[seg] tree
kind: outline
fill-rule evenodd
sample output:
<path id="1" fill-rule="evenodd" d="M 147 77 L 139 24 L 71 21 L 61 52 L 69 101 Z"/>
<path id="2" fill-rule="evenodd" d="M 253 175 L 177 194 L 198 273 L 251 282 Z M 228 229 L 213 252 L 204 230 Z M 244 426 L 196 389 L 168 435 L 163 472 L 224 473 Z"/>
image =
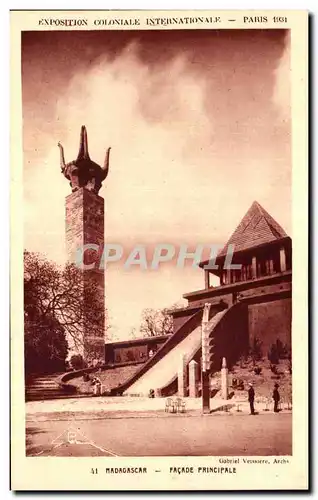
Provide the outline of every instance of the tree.
<path id="1" fill-rule="evenodd" d="M 140 330 L 141 335 L 145 337 L 150 337 L 164 335 L 168 335 L 173 333 L 173 320 L 172 316 L 169 312 L 170 310 L 175 309 L 182 307 L 181 305 L 175 304 L 171 308 L 157 309 L 147 308 L 143 310 L 142 314 Z"/>
<path id="2" fill-rule="evenodd" d="M 105 312 L 104 305 L 104 297 L 95 279 L 90 279 L 89 273 L 78 268 L 73 264 L 67 264 L 63 267 L 59 267 L 54 263 L 47 260 L 41 255 L 25 251 L 24 258 L 25 319 L 32 327 L 34 334 L 41 331 L 42 325 L 46 325 L 50 318 L 59 324 L 65 333 L 71 350 L 77 352 L 82 352 L 84 347 L 84 331 L 89 331 L 90 336 L 100 336 L 100 331 Z M 88 357 L 93 359 L 97 355 L 93 347 Z M 85 345 L 86 351 L 89 346 Z"/>
<path id="3" fill-rule="evenodd" d="M 137 331 L 135 327 L 132 327 L 130 333 L 129 337 L 132 339 L 136 339 L 138 336 Z"/>
<path id="4" fill-rule="evenodd" d="M 68 345 L 63 327 L 55 318 L 48 315 L 44 318 L 36 318 L 37 327 L 34 329 L 34 322 L 35 316 L 33 313 L 33 320 L 26 318 L 24 331 L 25 331 L 24 339 L 25 349 L 25 374 L 38 373 L 51 373 L 65 370 L 65 362 L 68 351 Z"/>

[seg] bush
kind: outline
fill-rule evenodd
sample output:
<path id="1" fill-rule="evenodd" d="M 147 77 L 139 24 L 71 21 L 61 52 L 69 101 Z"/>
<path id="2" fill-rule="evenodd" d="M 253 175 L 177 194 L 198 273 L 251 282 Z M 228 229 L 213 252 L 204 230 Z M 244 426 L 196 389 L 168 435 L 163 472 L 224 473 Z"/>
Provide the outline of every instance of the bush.
<path id="1" fill-rule="evenodd" d="M 254 365 L 255 365 L 256 361 L 260 361 L 262 358 L 262 341 L 256 337 L 254 337 L 252 344 L 249 350 L 249 354 L 252 360 L 253 364 Z"/>
<path id="2" fill-rule="evenodd" d="M 256 367 L 254 368 L 254 372 L 256 375 L 260 375 L 262 371 L 262 368 L 260 367 Z"/>
<path id="3" fill-rule="evenodd" d="M 272 344 L 270 350 L 268 354 L 268 358 L 272 364 L 278 364 L 280 359 L 281 360 L 286 359 L 291 360 L 291 351 L 290 347 L 286 344 L 283 344 L 281 340 L 278 338 L 275 343 Z"/>
<path id="4" fill-rule="evenodd" d="M 270 368 L 272 372 L 272 373 L 276 374 L 278 373 L 277 368 L 278 367 L 274 364 L 271 364 Z"/>
<path id="5" fill-rule="evenodd" d="M 73 355 L 70 359 L 70 364 L 74 370 L 80 370 L 85 367 L 85 363 L 83 358 L 81 354 L 75 354 L 77 355 Z"/>
<path id="6" fill-rule="evenodd" d="M 268 358 L 272 365 L 277 365 L 279 362 L 279 353 L 277 347 L 277 343 L 273 344 L 272 345 L 269 352 L 268 353 Z"/>

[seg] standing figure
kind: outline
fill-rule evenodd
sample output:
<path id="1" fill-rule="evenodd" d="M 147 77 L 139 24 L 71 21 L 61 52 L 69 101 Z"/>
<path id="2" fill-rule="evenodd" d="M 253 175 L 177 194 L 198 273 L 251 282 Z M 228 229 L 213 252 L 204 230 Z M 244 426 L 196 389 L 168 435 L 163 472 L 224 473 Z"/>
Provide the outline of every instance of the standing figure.
<path id="1" fill-rule="evenodd" d="M 273 394 L 274 406 L 274 413 L 279 412 L 279 410 L 278 406 L 280 399 L 280 395 L 278 389 L 279 385 L 276 383 L 274 386 Z"/>
<path id="2" fill-rule="evenodd" d="M 248 395 L 248 399 L 250 406 L 250 413 L 251 415 L 255 415 L 254 403 L 255 393 L 252 383 L 247 384 L 249 385 Z"/>

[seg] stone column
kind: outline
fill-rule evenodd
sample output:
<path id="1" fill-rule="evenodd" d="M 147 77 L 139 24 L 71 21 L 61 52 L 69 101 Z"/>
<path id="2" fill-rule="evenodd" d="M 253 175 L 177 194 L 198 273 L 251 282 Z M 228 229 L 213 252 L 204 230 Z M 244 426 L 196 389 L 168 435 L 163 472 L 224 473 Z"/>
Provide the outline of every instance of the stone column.
<path id="1" fill-rule="evenodd" d="M 286 258 L 285 249 L 282 247 L 280 250 L 280 270 L 281 272 L 285 272 L 286 270 Z"/>
<path id="2" fill-rule="evenodd" d="M 228 371 L 227 366 L 226 359 L 224 356 L 222 361 L 221 376 L 221 394 L 223 399 L 227 400 L 228 398 L 228 388 L 229 384 L 228 383 Z"/>
<path id="3" fill-rule="evenodd" d="M 255 256 L 253 257 L 252 258 L 252 279 L 256 279 L 257 277 L 257 261 Z"/>
<path id="4" fill-rule="evenodd" d="M 189 364 L 189 396 L 194 398 L 198 397 L 198 390 L 199 372 L 199 368 L 198 363 L 194 360 L 192 360 Z"/>
<path id="5" fill-rule="evenodd" d="M 204 270 L 205 278 L 205 289 L 208 289 L 210 286 L 210 275 L 208 270 Z"/>
<path id="6" fill-rule="evenodd" d="M 104 199 L 95 193 L 84 188 L 81 188 L 66 197 L 66 213 L 65 217 L 66 227 L 66 247 L 69 262 L 75 262 L 78 258 L 78 252 L 87 245 L 94 245 L 98 246 L 98 251 L 87 249 L 84 253 L 83 258 L 84 264 L 92 264 L 92 269 L 82 269 L 82 275 L 83 311 L 82 334 L 83 342 L 81 354 L 88 363 L 105 362 L 105 300 L 104 267 L 99 265 L 104 246 Z M 96 309 L 96 316 L 92 324 L 92 308 Z"/>
<path id="7" fill-rule="evenodd" d="M 178 396 L 183 397 L 184 397 L 188 394 L 186 394 L 187 388 L 187 369 L 186 360 L 184 355 L 182 355 L 180 359 L 180 362 L 178 372 Z"/>

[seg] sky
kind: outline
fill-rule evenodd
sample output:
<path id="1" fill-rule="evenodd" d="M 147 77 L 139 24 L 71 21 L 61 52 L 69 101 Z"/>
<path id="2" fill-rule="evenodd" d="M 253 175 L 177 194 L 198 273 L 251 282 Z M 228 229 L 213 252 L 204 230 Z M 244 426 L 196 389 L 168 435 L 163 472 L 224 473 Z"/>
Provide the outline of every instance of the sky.
<path id="1" fill-rule="evenodd" d="M 69 184 L 60 172 L 58 142 L 63 144 L 67 162 L 77 157 L 81 124 L 87 127 L 90 158 L 102 165 L 106 149 L 111 145 L 110 172 L 99 194 L 105 198 L 105 242 L 122 244 L 127 252 L 137 244 L 144 244 L 151 250 L 157 242 L 175 245 L 221 244 L 226 242 L 254 200 L 258 201 L 291 236 L 290 40 L 287 30 L 247 30 L 96 31 L 66 32 L 24 32 L 22 36 L 22 80 L 24 168 L 24 237 L 26 250 L 40 252 L 61 265 L 66 260 L 65 237 L 65 198 L 70 192 Z M 132 328 L 138 329 L 142 310 L 149 307 L 160 308 L 182 302 L 182 294 L 204 288 L 203 271 L 188 265 L 181 270 L 168 263 L 161 265 L 158 270 L 123 269 L 122 263 L 110 265 L 106 273 L 106 302 L 111 328 L 108 335 L 118 339 L 129 338 Z"/>

